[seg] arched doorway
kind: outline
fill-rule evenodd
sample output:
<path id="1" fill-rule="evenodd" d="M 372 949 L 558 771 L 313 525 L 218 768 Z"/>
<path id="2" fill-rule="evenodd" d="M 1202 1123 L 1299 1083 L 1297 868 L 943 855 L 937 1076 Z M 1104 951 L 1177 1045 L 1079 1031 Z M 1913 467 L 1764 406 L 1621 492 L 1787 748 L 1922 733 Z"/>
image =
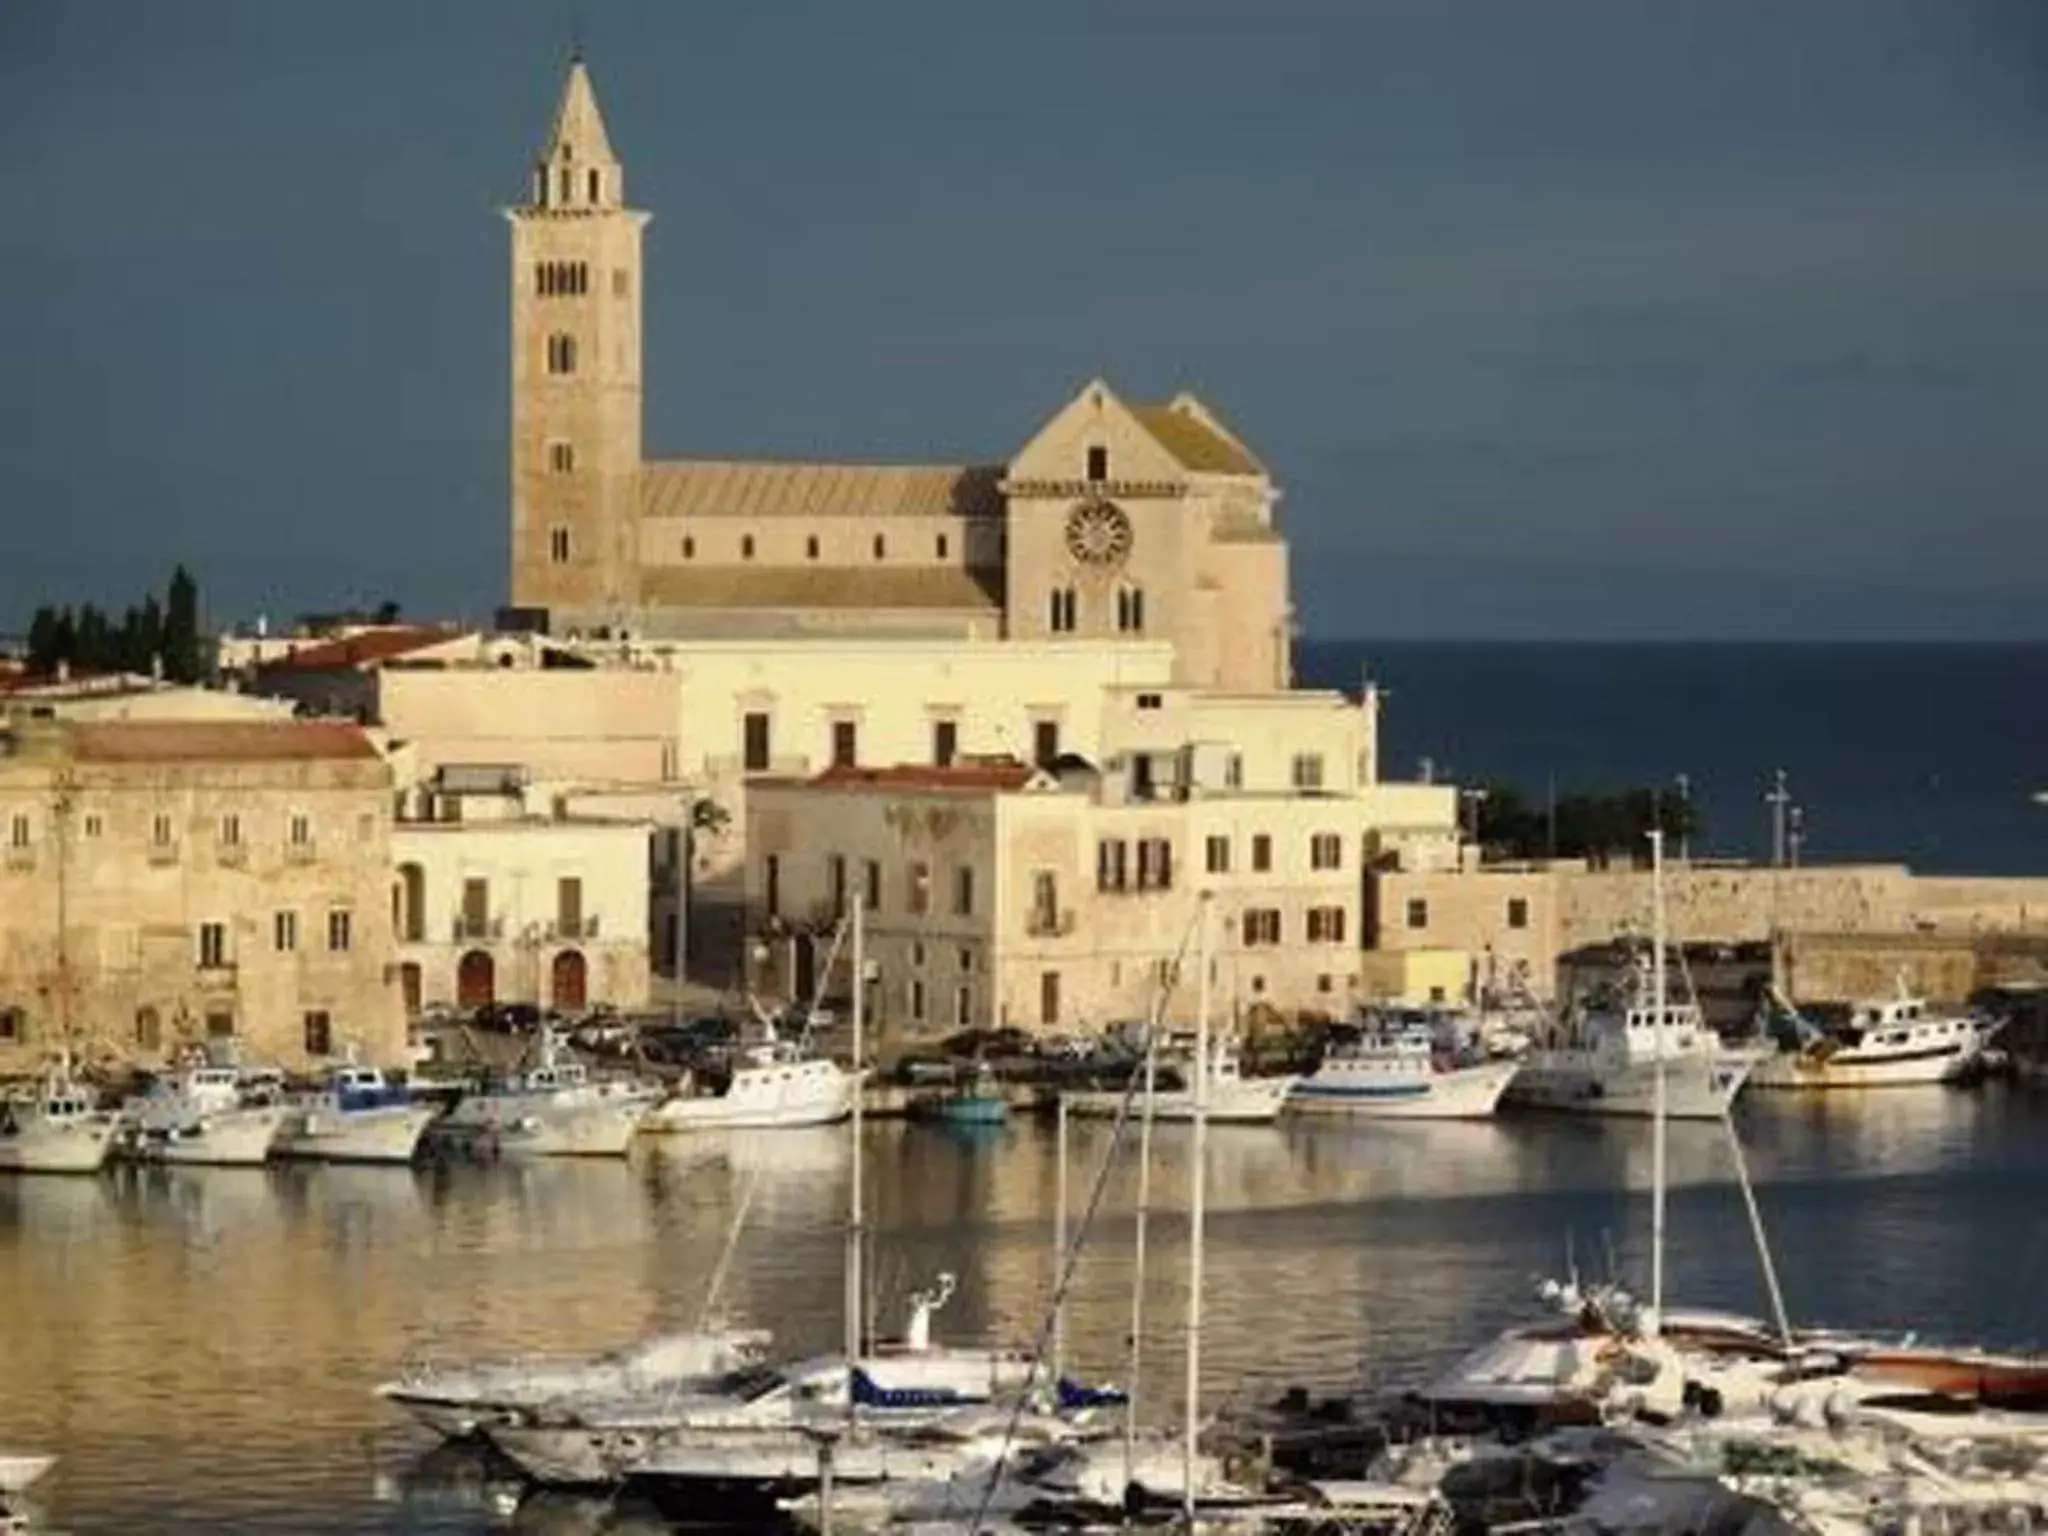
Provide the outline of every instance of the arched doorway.
<path id="1" fill-rule="evenodd" d="M 587 994 L 587 965 L 584 957 L 578 950 L 565 950 L 558 953 L 552 962 L 550 995 L 552 1006 L 560 1012 L 579 1012 L 585 1007 Z"/>
<path id="2" fill-rule="evenodd" d="M 409 1018 L 419 1016 L 422 1004 L 422 970 L 420 964 L 413 962 L 403 962 L 400 967 L 400 975 L 403 1003 L 406 1014 Z"/>
<path id="3" fill-rule="evenodd" d="M 472 950 L 463 954 L 458 964 L 457 981 L 457 1003 L 464 1008 L 474 1008 L 488 1005 L 494 1001 L 495 968 L 491 954 L 482 950 Z"/>

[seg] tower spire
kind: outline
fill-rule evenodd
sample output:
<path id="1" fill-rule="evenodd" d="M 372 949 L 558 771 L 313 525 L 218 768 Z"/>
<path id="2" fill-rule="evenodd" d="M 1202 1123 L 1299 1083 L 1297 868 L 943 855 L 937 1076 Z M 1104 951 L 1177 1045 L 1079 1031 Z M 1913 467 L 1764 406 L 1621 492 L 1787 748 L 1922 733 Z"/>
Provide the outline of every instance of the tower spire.
<path id="1" fill-rule="evenodd" d="M 568 71 L 545 148 L 535 166 L 534 206 L 577 211 L 624 206 L 623 169 L 610 144 L 580 40 L 572 47 Z"/>

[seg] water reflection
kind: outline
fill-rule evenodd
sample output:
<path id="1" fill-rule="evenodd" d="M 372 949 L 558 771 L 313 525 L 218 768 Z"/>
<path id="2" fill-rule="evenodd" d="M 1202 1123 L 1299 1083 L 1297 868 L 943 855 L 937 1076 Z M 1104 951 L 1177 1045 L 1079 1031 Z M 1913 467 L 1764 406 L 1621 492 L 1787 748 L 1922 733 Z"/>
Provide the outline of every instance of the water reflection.
<path id="1" fill-rule="evenodd" d="M 429 1448 L 369 1393 L 411 1357 L 591 1351 L 696 1320 L 738 1206 L 752 1213 L 731 1257 L 727 1313 L 736 1324 L 773 1327 L 789 1349 L 834 1348 L 841 1332 L 843 1224 L 850 1159 L 843 1130 L 674 1138 L 622 1160 L 407 1168 L 153 1169 L 93 1179 L 0 1181 L 0 1377 L 0 1441 L 61 1453 L 47 1502 L 77 1532 L 492 1530 L 495 1489 L 482 1471 L 430 1458 L 425 1482 L 373 1484 L 368 1435 L 387 1474 Z M 1208 1396 L 1270 1392 L 1291 1382 L 1409 1374 L 1526 1310 L 1531 1280 L 1574 1261 L 1583 1273 L 1644 1270 L 1648 1127 L 1532 1118 L 1473 1125 L 1288 1124 L 1218 1133 L 1209 1148 Z M 1747 1105 L 1742 1122 L 1795 1313 L 1807 1318 L 2018 1341 L 2041 1337 L 2048 1224 L 2034 1214 L 2048 1153 L 2048 1105 L 2020 1094 L 1934 1092 Z M 1050 1288 L 1055 1149 L 1050 1126 L 1022 1120 L 980 1137 L 897 1123 L 870 1126 L 866 1147 L 877 1315 L 892 1326 L 909 1294 L 944 1269 L 960 1279 L 940 1335 L 1025 1338 L 1037 1331 Z M 1673 1294 L 1705 1304 L 1762 1306 L 1725 1140 L 1713 1126 L 1673 1128 Z M 1072 1303 L 1071 1361 L 1088 1375 L 1121 1375 L 1129 1325 L 1136 1174 L 1128 1155 L 1109 1166 Z M 1187 1128 L 1157 1128 L 1144 1336 L 1148 1412 L 1174 1412 L 1185 1288 Z M 1076 1218 L 1101 1173 L 1109 1126 L 1075 1123 L 1069 1168 Z M 633 1529 L 545 1503 L 514 1515 L 516 1529 Z"/>

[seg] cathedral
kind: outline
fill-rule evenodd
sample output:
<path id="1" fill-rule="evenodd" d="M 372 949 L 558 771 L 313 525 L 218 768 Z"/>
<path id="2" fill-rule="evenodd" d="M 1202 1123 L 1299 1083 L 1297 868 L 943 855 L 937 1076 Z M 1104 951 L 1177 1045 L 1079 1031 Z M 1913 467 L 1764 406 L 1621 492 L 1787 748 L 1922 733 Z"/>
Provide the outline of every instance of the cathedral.
<path id="1" fill-rule="evenodd" d="M 1100 380 L 1087 383 L 1004 464 L 904 464 L 648 458 L 643 451 L 643 233 L 650 214 L 631 207 L 586 64 L 575 58 L 523 204 L 507 211 L 512 227 L 512 605 L 554 632 L 663 638 L 938 637 L 966 641 L 1169 640 L 1178 684 L 1233 693 L 1288 688 L 1292 623 L 1286 546 L 1273 521 L 1279 493 L 1258 457 L 1192 393 L 1159 405 L 1124 401 Z"/>

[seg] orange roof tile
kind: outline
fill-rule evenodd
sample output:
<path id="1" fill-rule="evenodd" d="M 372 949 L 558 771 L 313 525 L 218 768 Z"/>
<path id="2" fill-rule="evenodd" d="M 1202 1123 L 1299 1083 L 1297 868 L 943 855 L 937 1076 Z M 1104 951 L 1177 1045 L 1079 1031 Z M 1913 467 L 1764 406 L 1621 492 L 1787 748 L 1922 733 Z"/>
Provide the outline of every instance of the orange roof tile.
<path id="1" fill-rule="evenodd" d="M 314 671 L 366 666 L 455 638 L 456 630 L 432 625 L 373 629 L 302 648 L 262 666 L 263 671 Z"/>
<path id="2" fill-rule="evenodd" d="M 68 729 L 73 754 L 80 762 L 121 763 L 200 761 L 262 761 L 375 760 L 378 754 L 363 731 L 352 723 L 327 721 L 124 721 L 75 724 Z"/>

